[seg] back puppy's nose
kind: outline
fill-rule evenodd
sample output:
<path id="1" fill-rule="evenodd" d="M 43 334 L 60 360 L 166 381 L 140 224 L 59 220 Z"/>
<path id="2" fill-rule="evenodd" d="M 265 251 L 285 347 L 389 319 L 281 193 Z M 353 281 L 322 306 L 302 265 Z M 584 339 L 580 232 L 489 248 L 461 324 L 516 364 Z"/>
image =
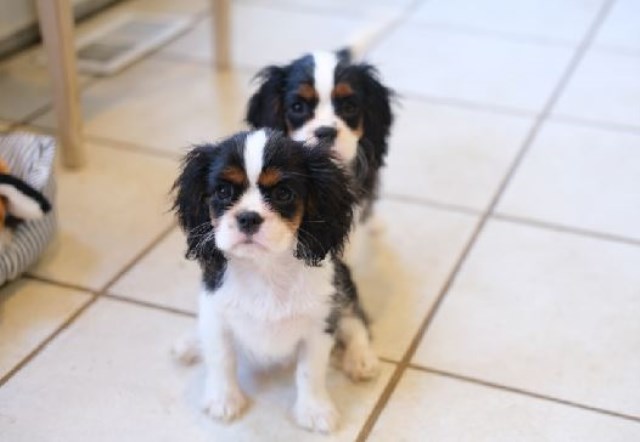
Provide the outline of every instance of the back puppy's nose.
<path id="1" fill-rule="evenodd" d="M 318 128 L 314 131 L 314 135 L 319 139 L 322 139 L 332 141 L 337 137 L 337 129 L 333 127 L 327 126 L 323 126 Z"/>
<path id="2" fill-rule="evenodd" d="M 237 221 L 240 231 L 246 234 L 253 234 L 257 232 L 260 226 L 264 220 L 257 212 L 250 211 L 246 211 L 238 214 L 236 216 Z"/>

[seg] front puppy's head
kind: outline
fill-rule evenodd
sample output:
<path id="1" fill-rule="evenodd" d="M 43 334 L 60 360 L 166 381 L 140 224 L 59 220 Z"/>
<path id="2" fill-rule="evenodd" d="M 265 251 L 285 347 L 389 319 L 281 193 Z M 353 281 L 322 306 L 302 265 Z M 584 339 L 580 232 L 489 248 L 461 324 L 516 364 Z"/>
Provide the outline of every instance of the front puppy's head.
<path id="1" fill-rule="evenodd" d="M 353 197 L 348 190 L 348 180 L 341 168 L 335 164 L 327 148 L 309 149 L 278 132 L 266 129 L 241 133 L 214 145 L 198 146 L 186 156 L 182 172 L 175 184 L 177 191 L 175 207 L 181 225 L 187 233 L 188 257 L 206 261 L 221 255 L 228 259 L 268 259 L 273 255 L 291 254 L 311 265 L 317 265 L 330 253 L 337 253 L 341 251 L 351 226 Z"/>
<path id="2" fill-rule="evenodd" d="M 254 128 L 267 127 L 276 128 L 283 131 L 296 140 L 307 142 L 321 141 L 330 144 L 341 160 L 347 164 L 357 156 L 358 143 L 373 151 L 367 153 L 380 167 L 387 150 L 386 140 L 392 121 L 390 102 L 392 92 L 381 84 L 373 67 L 366 64 L 352 64 L 347 57 L 331 52 L 316 52 L 296 60 L 285 66 L 271 66 L 264 69 L 257 75 L 261 82 L 258 90 L 250 100 L 246 119 Z"/>

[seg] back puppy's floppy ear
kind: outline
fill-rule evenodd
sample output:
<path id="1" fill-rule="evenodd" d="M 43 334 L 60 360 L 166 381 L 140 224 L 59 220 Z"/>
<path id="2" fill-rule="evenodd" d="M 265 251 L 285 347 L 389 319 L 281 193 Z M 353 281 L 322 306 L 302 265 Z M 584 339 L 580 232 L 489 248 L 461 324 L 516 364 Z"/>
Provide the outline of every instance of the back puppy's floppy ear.
<path id="1" fill-rule="evenodd" d="M 269 127 L 286 131 L 286 126 L 284 116 L 284 91 L 286 76 L 286 67 L 270 66 L 260 71 L 255 77 L 261 82 L 258 90 L 250 99 L 247 111 L 246 120 L 252 127 L 257 128 Z"/>
<path id="2" fill-rule="evenodd" d="M 362 71 L 365 96 L 363 128 L 366 136 L 373 144 L 375 150 L 374 154 L 377 167 L 381 167 L 384 163 L 384 158 L 387 153 L 387 140 L 393 120 L 391 105 L 391 101 L 394 96 L 394 92 L 390 89 L 384 86 L 379 80 L 377 70 L 371 65 L 363 64 L 359 66 Z"/>
<path id="3" fill-rule="evenodd" d="M 304 260 L 308 265 L 317 266 L 328 254 L 341 255 L 352 225 L 355 198 L 350 189 L 348 175 L 331 155 L 329 147 L 321 145 L 313 148 L 305 148 L 307 169 L 309 177 L 309 192 L 303 218 L 298 233 L 297 257 Z"/>

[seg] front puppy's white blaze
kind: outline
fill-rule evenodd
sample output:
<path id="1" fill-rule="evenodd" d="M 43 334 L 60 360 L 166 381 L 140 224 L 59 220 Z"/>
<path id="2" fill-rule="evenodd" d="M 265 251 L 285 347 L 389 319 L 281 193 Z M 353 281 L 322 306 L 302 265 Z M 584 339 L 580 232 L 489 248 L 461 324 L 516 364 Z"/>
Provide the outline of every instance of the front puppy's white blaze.
<path id="1" fill-rule="evenodd" d="M 314 117 L 290 135 L 295 141 L 308 142 L 312 145 L 318 141 L 314 134 L 316 129 L 323 127 L 332 127 L 338 130 L 338 135 L 332 148 L 342 161 L 348 163 L 356 157 L 359 137 L 343 120 L 336 115 L 332 100 L 332 95 L 335 85 L 335 72 L 338 61 L 337 56 L 331 52 L 321 51 L 312 53 L 314 61 L 314 87 L 318 96 L 318 103 L 314 111 Z"/>
<path id="2" fill-rule="evenodd" d="M 245 168 L 251 187 L 255 187 L 257 183 L 260 174 L 263 168 L 264 155 L 264 151 L 267 141 L 267 136 L 266 131 L 262 129 L 248 135 L 245 142 L 244 156 Z"/>

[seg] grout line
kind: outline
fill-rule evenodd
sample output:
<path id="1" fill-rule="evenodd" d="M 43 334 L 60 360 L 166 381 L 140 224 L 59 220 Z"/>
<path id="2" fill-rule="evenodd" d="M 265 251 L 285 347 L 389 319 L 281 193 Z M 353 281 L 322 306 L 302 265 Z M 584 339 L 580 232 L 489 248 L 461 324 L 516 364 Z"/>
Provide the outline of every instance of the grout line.
<path id="1" fill-rule="evenodd" d="M 196 318 L 197 314 L 193 312 L 177 308 L 151 303 L 151 302 L 134 299 L 108 292 L 102 295 L 103 298 L 108 299 L 116 300 L 120 302 L 138 306 L 179 315 L 192 318 Z"/>
<path id="2" fill-rule="evenodd" d="M 406 24 L 411 27 L 439 32 L 453 33 L 471 36 L 478 36 L 516 43 L 559 48 L 575 48 L 579 45 L 579 41 L 562 40 L 558 38 L 539 36 L 531 34 L 519 34 L 514 32 L 483 29 L 470 25 L 463 25 L 451 23 L 423 21 L 417 19 Z"/>
<path id="3" fill-rule="evenodd" d="M 126 273 L 163 240 L 167 236 L 171 233 L 176 226 L 175 220 L 169 227 L 164 230 L 136 255 L 98 291 L 90 291 L 92 298 L 77 310 L 65 321 L 5 375 L 0 380 L 0 387 L 7 383 L 10 379 L 26 366 L 58 336 L 67 329 L 91 306 L 99 299 L 102 298 L 115 282 Z M 51 284 L 62 286 L 68 286 L 71 288 L 76 288 L 74 286 L 56 282 Z M 39 280 L 46 282 L 43 278 L 29 276 L 29 278 Z"/>
<path id="4" fill-rule="evenodd" d="M 556 123 L 560 123 L 567 125 L 575 126 L 594 129 L 603 130 L 611 132 L 622 132 L 635 135 L 640 135 L 640 126 L 602 121 L 593 120 L 579 117 L 575 117 L 568 115 L 564 115 L 555 115 L 551 116 L 550 121 Z"/>
<path id="5" fill-rule="evenodd" d="M 25 357 L 0 379 L 0 388 L 6 384 L 10 379 L 27 365 L 46 347 L 59 335 L 64 331 L 84 312 L 92 305 L 95 303 L 99 296 L 95 294 L 92 294 L 90 299 L 64 321 L 60 326 L 38 345 Z"/>
<path id="6" fill-rule="evenodd" d="M 549 230 L 581 236 L 582 237 L 608 241 L 613 242 L 622 243 L 634 246 L 640 246 L 640 239 L 631 238 L 587 229 L 585 229 L 542 221 L 505 214 L 493 214 L 490 216 L 494 219 L 508 222 L 516 224 L 520 224 Z"/>
<path id="7" fill-rule="evenodd" d="M 42 276 L 28 272 L 22 275 L 23 278 L 48 284 L 57 286 L 63 288 L 80 291 L 91 293 L 97 295 L 100 293 L 97 290 L 87 287 L 54 279 L 46 276 Z"/>
<path id="8" fill-rule="evenodd" d="M 409 204 L 431 208 L 444 210 L 452 212 L 456 212 L 474 216 L 482 215 L 482 211 L 464 206 L 460 205 L 447 203 L 427 198 L 396 194 L 382 192 L 380 200 L 384 202 L 384 200 Z"/>
<path id="9" fill-rule="evenodd" d="M 473 384 L 501 390 L 516 394 L 534 398 L 592 412 L 629 420 L 633 422 L 640 423 L 640 416 L 631 415 L 580 403 L 560 398 L 537 393 L 523 389 L 508 386 L 476 378 L 414 364 L 409 364 L 409 368 L 419 371 Z"/>
<path id="10" fill-rule="evenodd" d="M 165 228 L 162 232 L 137 254 L 118 272 L 103 286 L 99 293 L 101 295 L 105 294 L 121 277 L 127 273 L 161 242 L 172 233 L 177 226 L 177 222 L 173 220 L 168 227 Z"/>
<path id="11" fill-rule="evenodd" d="M 489 206 L 480 219 L 470 238 L 465 245 L 456 263 L 444 284 L 426 317 L 422 323 L 397 367 L 360 431 L 356 440 L 359 442 L 367 439 L 412 359 L 418 346 L 431 324 L 449 290 L 479 237 L 480 233 L 492 214 L 500 198 L 531 146 L 538 132 L 585 54 L 615 0 L 608 0 L 601 8 L 597 16 L 589 28 L 580 44 L 577 48 L 542 110 L 532 126 L 519 151 L 493 197 Z"/>

